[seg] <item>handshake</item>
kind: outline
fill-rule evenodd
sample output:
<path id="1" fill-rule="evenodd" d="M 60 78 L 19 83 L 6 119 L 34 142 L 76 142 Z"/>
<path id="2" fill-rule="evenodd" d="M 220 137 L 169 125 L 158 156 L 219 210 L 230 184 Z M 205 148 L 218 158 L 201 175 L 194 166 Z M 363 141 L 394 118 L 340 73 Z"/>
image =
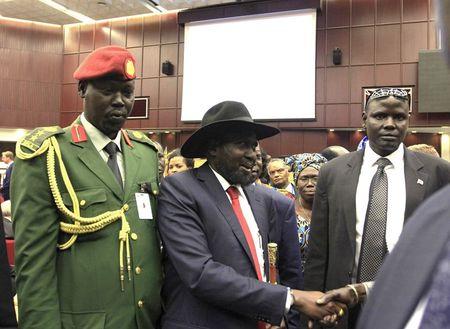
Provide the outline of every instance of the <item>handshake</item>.
<path id="1" fill-rule="evenodd" d="M 331 290 L 325 293 L 314 291 L 291 290 L 291 294 L 293 299 L 293 303 L 292 307 L 294 307 L 309 318 L 308 324 L 308 328 L 312 328 L 314 324 L 314 321 L 318 321 L 322 326 L 332 327 L 336 326 L 339 321 L 347 312 L 348 308 L 352 308 L 359 303 L 365 300 L 367 293 L 367 289 L 370 289 L 373 283 L 369 282 L 370 283 L 361 283 L 350 285 L 337 289 Z M 266 328 L 284 328 L 284 323 L 279 327 L 269 326 Z"/>

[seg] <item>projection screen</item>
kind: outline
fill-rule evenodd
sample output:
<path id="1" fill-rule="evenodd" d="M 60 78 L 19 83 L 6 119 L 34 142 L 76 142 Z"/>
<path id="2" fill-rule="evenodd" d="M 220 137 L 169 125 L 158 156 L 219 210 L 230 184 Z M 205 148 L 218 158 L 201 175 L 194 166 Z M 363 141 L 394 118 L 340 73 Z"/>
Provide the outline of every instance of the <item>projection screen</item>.
<path id="1" fill-rule="evenodd" d="M 186 23 L 185 30 L 182 112 L 181 117 L 182 121 L 198 121 L 211 106 L 225 100 L 233 100 L 242 102 L 246 105 L 254 119 L 270 120 L 289 119 L 315 119 L 315 69 L 316 47 L 316 9 L 308 9 L 285 12 Z"/>

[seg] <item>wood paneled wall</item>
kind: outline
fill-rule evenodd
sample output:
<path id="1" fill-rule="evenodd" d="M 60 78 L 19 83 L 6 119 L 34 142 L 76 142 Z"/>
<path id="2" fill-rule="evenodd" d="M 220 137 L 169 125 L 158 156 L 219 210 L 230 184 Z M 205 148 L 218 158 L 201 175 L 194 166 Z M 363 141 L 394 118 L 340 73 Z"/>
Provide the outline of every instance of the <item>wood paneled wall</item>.
<path id="1" fill-rule="evenodd" d="M 61 27 L 29 22 L 15 21 L 0 18 L 0 127 L 14 127 L 29 128 L 59 124 L 60 99 L 62 64 L 63 36 Z"/>
<path id="2" fill-rule="evenodd" d="M 411 125 L 416 126 L 450 125 L 450 114 L 417 114 L 417 83 L 418 51 L 422 49 L 436 49 L 434 0 L 326 0 L 317 23 L 316 120 L 309 122 L 293 121 L 267 122 L 283 130 L 280 135 L 262 141 L 262 147 L 275 156 L 305 152 L 316 152 L 337 140 L 330 137 L 327 128 L 357 128 L 361 126 L 362 86 L 413 85 L 415 95 Z M 170 13 L 161 16 L 153 15 L 108 21 L 95 24 L 72 25 L 64 29 L 64 62 L 60 124 L 67 125 L 82 111 L 82 104 L 77 94 L 77 85 L 71 74 L 89 52 L 98 47 L 110 44 L 126 46 L 137 58 L 136 95 L 150 96 L 149 120 L 130 120 L 126 125 L 131 128 L 140 129 L 178 130 L 178 134 L 169 136 L 164 134 L 152 136 L 170 149 L 180 145 L 198 125 L 181 123 L 180 117 L 183 71 L 183 29 L 178 26 L 176 13 Z M 342 145 L 354 150 L 359 133 L 336 132 Z M 165 76 L 161 71 L 161 63 L 169 59 L 175 66 L 175 76 Z M 343 51 L 342 65 L 336 66 L 332 64 L 332 51 L 337 46 Z"/>

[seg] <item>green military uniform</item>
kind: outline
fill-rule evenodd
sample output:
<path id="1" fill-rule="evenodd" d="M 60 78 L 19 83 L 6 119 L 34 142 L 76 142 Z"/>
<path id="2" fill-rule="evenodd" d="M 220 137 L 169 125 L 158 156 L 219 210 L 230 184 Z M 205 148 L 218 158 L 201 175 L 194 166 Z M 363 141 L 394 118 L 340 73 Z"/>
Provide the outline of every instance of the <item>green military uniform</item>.
<path id="1" fill-rule="evenodd" d="M 139 219 L 135 194 L 142 191 L 141 184 L 146 184 L 154 219 L 158 191 L 158 162 L 156 150 L 152 142 L 140 132 L 129 131 L 123 135 L 121 143 L 124 165 L 125 184 L 123 191 L 113 174 L 88 137 L 83 141 L 74 141 L 73 128 L 48 127 L 35 129 L 18 144 L 19 157 L 16 161 L 12 182 L 12 201 L 16 243 L 16 262 L 20 328 L 59 328 L 93 329 L 102 328 L 119 329 L 138 328 L 153 329 L 161 313 L 160 290 L 162 280 L 160 252 L 160 245 L 156 231 L 155 220 Z M 111 211 L 125 215 L 102 226 L 94 226 L 99 220 L 93 218 L 92 233 L 78 233 L 70 240 L 73 235 L 60 231 L 60 221 L 74 225 L 74 220 L 60 209 L 66 208 L 71 212 L 77 212 L 73 203 L 78 203 L 80 217 L 89 218 Z M 51 140 L 56 141 L 59 146 L 61 158 L 76 196 L 75 202 L 64 180 L 64 169 L 60 162 L 56 151 L 54 170 L 63 205 L 59 205 L 50 187 L 48 171 L 52 171 L 48 154 L 52 152 L 50 148 L 46 149 Z M 120 279 L 120 258 L 125 259 L 124 281 Z M 124 228 L 123 240 L 119 240 L 119 232 Z M 130 273 L 127 268 L 127 254 L 131 265 Z M 86 223 L 82 223 L 81 227 L 91 227 Z"/>

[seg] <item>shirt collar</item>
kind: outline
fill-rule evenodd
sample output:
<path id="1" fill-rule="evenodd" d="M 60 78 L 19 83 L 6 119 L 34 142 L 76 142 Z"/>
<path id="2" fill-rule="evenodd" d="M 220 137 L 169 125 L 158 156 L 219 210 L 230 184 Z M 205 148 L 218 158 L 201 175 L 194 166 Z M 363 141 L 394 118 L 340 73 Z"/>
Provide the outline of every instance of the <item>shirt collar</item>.
<path id="1" fill-rule="evenodd" d="M 400 144 L 396 151 L 395 151 L 388 155 L 384 157 L 390 160 L 394 168 L 397 168 L 403 165 L 404 150 L 404 146 L 402 142 Z M 375 162 L 382 157 L 373 151 L 374 150 L 370 147 L 370 143 L 367 143 L 366 146 L 364 156 L 364 162 L 368 164 L 367 165 L 371 167 L 375 166 Z"/>
<path id="2" fill-rule="evenodd" d="M 112 141 L 118 146 L 120 153 L 121 151 L 121 131 L 119 130 L 118 134 L 114 140 L 112 140 L 88 121 L 83 112 L 80 117 L 81 122 L 86 131 L 87 134 L 91 140 L 94 146 L 98 152 L 102 151 L 107 144 Z"/>
<path id="3" fill-rule="evenodd" d="M 243 192 L 241 185 L 232 185 L 221 175 L 217 172 L 209 165 L 210 169 L 211 169 L 218 180 L 224 191 L 226 192 L 229 187 L 231 186 L 235 186 L 238 190 L 240 194 L 240 195 L 244 195 Z"/>

